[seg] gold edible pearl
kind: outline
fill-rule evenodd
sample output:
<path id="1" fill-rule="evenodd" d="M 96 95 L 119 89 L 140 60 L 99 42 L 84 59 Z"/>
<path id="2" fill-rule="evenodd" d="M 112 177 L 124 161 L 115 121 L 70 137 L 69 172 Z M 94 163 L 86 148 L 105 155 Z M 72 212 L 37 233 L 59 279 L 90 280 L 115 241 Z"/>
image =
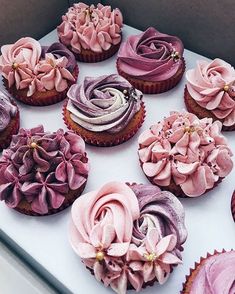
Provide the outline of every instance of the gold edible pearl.
<path id="1" fill-rule="evenodd" d="M 127 90 L 125 88 L 123 91 L 123 94 L 127 94 Z"/>
<path id="2" fill-rule="evenodd" d="M 147 261 L 151 262 L 155 260 L 156 259 L 156 255 L 153 253 L 149 253 L 151 254 L 145 254 L 144 257 L 145 257 Z"/>
<path id="3" fill-rule="evenodd" d="M 229 89 L 229 86 L 227 85 L 225 85 L 223 89 L 226 93 Z"/>
<path id="4" fill-rule="evenodd" d="M 36 148 L 37 146 L 38 145 L 34 142 L 33 142 L 30 144 L 31 148 Z"/>
<path id="5" fill-rule="evenodd" d="M 195 131 L 195 129 L 196 128 L 192 127 L 187 126 L 186 128 L 185 126 L 185 132 L 191 133 Z"/>
<path id="6" fill-rule="evenodd" d="M 14 62 L 12 65 L 13 70 L 14 69 L 17 69 L 19 65 L 17 64 L 19 63 Z"/>
<path id="7" fill-rule="evenodd" d="M 96 253 L 96 260 L 98 261 L 102 261 L 104 258 L 104 253 L 101 251 L 100 251 Z"/>

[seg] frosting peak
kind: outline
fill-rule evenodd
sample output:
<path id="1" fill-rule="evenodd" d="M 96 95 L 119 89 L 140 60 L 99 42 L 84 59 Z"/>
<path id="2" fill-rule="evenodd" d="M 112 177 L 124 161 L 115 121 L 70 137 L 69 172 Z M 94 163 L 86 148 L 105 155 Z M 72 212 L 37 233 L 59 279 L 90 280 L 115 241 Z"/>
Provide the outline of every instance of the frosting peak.
<path id="1" fill-rule="evenodd" d="M 0 132 L 2 132 L 8 125 L 11 119 L 12 118 L 16 116 L 18 109 L 17 111 L 17 106 L 13 104 L 8 94 L 4 91 L 0 90 Z"/>

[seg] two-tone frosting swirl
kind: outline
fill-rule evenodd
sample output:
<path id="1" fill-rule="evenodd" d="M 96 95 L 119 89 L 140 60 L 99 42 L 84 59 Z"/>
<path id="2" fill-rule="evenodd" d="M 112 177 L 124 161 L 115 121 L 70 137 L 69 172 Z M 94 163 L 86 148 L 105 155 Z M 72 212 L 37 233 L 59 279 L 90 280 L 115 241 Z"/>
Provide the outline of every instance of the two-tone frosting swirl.
<path id="1" fill-rule="evenodd" d="M 144 32 L 138 35 L 131 36 L 122 44 L 118 54 L 118 66 L 122 72 L 123 72 L 138 79 L 149 81 L 162 81 L 173 77 L 183 65 L 182 59 L 184 48 L 182 43 L 179 38 L 158 32 L 155 28 L 150 27 Z"/>
<path id="2" fill-rule="evenodd" d="M 210 62 L 202 60 L 197 62 L 197 67 L 194 69 L 188 70 L 186 74 L 187 84 L 187 89 L 191 97 L 202 107 L 207 109 L 213 113 L 218 119 L 222 121 L 224 126 L 230 126 L 235 125 L 235 69 L 231 65 L 226 62 L 218 58 Z"/>
<path id="3" fill-rule="evenodd" d="M 142 94 L 141 92 L 133 88 L 129 82 L 120 76 L 113 74 L 114 75 L 103 76 L 96 78 L 90 78 L 86 77 L 84 81 L 80 86 L 76 84 L 71 86 L 67 94 L 69 100 L 67 105 L 67 109 L 70 113 L 71 119 L 78 124 L 89 131 L 98 132 L 104 132 L 115 133 L 119 132 L 126 127 L 135 114 L 139 111 Z"/>
<path id="4" fill-rule="evenodd" d="M 82 49 L 87 49 L 91 50 L 95 52 L 100 52 L 108 50 L 112 45 L 117 45 L 121 40 L 121 29 L 123 25 L 123 20 L 122 15 L 119 9 L 112 10 L 110 6 L 103 6 L 100 2 L 97 6 L 93 5 L 89 6 L 84 3 L 79 2 L 70 7 L 67 13 L 62 18 L 62 22 L 57 28 L 58 34 L 61 42 L 67 46 L 71 47 L 75 53 L 80 53 Z"/>
<path id="5" fill-rule="evenodd" d="M 14 105 L 9 97 L 6 93 L 1 90 L 0 91 L 0 132 L 4 131 L 9 124 L 12 118 L 16 116 L 18 110 L 16 105 Z"/>
<path id="6" fill-rule="evenodd" d="M 139 138 L 139 156 L 142 168 L 147 177 L 151 179 L 153 183 L 162 186 L 169 186 L 171 181 L 180 186 L 183 192 L 190 197 L 196 197 L 202 195 L 209 189 L 213 188 L 216 182 L 230 173 L 233 167 L 232 156 L 232 152 L 228 146 L 226 138 L 221 133 L 222 124 L 218 121 L 213 123 L 211 119 L 205 118 L 201 120 L 193 114 L 186 112 L 171 112 L 169 117 L 167 117 L 141 134 Z"/>
<path id="7" fill-rule="evenodd" d="M 89 169 L 85 152 L 85 144 L 81 137 L 71 132 L 65 132 L 61 129 L 53 133 L 46 133 L 41 125 L 30 130 L 20 129 L 19 133 L 13 136 L 10 147 L 5 151 L 0 159 L 0 200 L 4 200 L 9 207 L 14 208 L 24 199 L 31 205 L 32 210 L 40 214 L 47 214 L 50 208 L 57 209 L 62 205 L 68 192 L 80 188 L 86 181 Z"/>
<path id="8" fill-rule="evenodd" d="M 206 258 L 201 266 L 201 267 L 193 280 L 191 287 L 190 294 L 220 294 L 231 294 L 235 293 L 235 250 L 231 250 L 233 251 L 220 253 Z"/>

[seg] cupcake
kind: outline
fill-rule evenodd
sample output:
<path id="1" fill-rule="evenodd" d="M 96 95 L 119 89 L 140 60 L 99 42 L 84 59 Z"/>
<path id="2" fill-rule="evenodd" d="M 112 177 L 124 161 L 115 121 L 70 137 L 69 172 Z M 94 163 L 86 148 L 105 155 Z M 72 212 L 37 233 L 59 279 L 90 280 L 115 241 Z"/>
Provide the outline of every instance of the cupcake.
<path id="1" fill-rule="evenodd" d="M 98 62 L 106 59 L 114 55 L 119 49 L 122 37 L 121 31 L 123 24 L 123 19 L 120 10 L 116 8 L 112 10 L 110 6 L 105 6 L 101 4 L 93 5 L 89 6 L 84 3 L 80 2 L 70 7 L 67 13 L 62 18 L 62 23 L 57 28 L 57 30 L 60 42 L 69 48 L 74 54 L 77 60 L 84 62 Z"/>
<path id="2" fill-rule="evenodd" d="M 184 46 L 179 38 L 158 32 L 155 28 L 150 27 L 144 32 L 138 35 L 130 36 L 122 45 L 118 53 L 117 66 L 118 73 L 125 78 L 136 88 L 147 94 L 155 94 L 165 92 L 176 86 L 181 79 L 185 70 L 185 62 L 183 56 Z"/>
<path id="3" fill-rule="evenodd" d="M 195 268 L 190 270 L 190 275 L 186 277 L 186 281 L 180 294 L 217 294 L 235 294 L 235 251 L 233 250 L 227 252 L 224 250 L 221 252 L 215 251 L 214 254 L 207 254 L 207 258 L 201 258 L 199 263 L 195 263 Z"/>
<path id="4" fill-rule="evenodd" d="M 221 133 L 222 124 L 218 121 L 212 122 L 212 118 L 205 118 L 200 120 L 196 115 L 185 111 L 181 112 L 171 112 L 169 116 L 160 121 L 141 134 L 139 138 L 139 151 L 138 151 L 140 163 L 144 173 L 150 181 L 152 183 L 172 192 L 177 196 L 186 197 L 197 197 L 202 195 L 216 186 L 225 177 L 230 173 L 233 167 L 233 163 L 231 158 L 232 152 L 229 147 L 226 139 Z"/>
<path id="5" fill-rule="evenodd" d="M 141 92 L 133 88 L 129 82 L 121 77 L 115 74 L 93 78 L 87 76 L 81 85 L 72 85 L 67 94 L 68 99 L 65 103 L 63 113 L 65 122 L 68 128 L 80 135 L 88 144 L 99 146 L 111 146 L 120 144 L 132 137 L 137 131 L 143 123 L 145 115 L 145 109 L 144 104 L 141 100 L 143 96 Z"/>
<path id="6" fill-rule="evenodd" d="M 182 255 L 181 257 L 182 245 L 187 237 L 187 233 L 184 223 L 184 211 L 183 207 L 176 197 L 169 192 L 161 192 L 158 187 L 150 185 L 135 184 L 129 185 L 117 182 L 110 182 L 98 190 L 93 191 L 83 195 L 79 199 L 74 202 L 71 212 L 71 220 L 69 234 L 72 247 L 76 254 L 81 258 L 84 265 L 88 268 L 98 281 L 101 281 L 106 287 L 109 286 L 116 292 L 120 294 L 124 294 L 127 290 L 132 289 L 139 291 L 148 285 L 152 286 L 155 281 L 161 284 L 165 283 L 174 267 L 182 262 Z"/>
<path id="7" fill-rule="evenodd" d="M 7 148 L 11 142 L 12 136 L 18 132 L 19 128 L 20 121 L 19 110 L 17 106 L 12 100 L 7 93 L 6 93 L 0 89 L 0 152 L 5 148 Z"/>
<path id="8" fill-rule="evenodd" d="M 231 210 L 234 221 L 235 223 L 235 190 L 234 190 L 231 201 Z"/>
<path id="9" fill-rule="evenodd" d="M 44 132 L 43 126 L 39 126 L 30 130 L 20 129 L 18 134 L 13 136 L 11 143 L 9 148 L 4 150 L 0 160 L 0 200 L 5 201 L 6 205 L 24 214 L 38 216 L 52 214 L 59 212 L 67 207 L 81 194 L 85 187 L 89 170 L 88 161 L 85 151 L 85 144 L 81 137 L 71 132 L 65 132 L 61 129 L 54 133 Z"/>
<path id="10" fill-rule="evenodd" d="M 50 105 L 59 102 L 65 98 L 69 87 L 76 82 L 78 74 L 78 67 L 74 55 L 63 45 L 59 43 L 53 43 L 50 47 L 41 46 L 39 42 L 30 37 L 26 37 L 18 40 L 15 44 L 5 45 L 1 48 L 2 55 L 0 57 L 0 72 L 3 77 L 3 83 L 7 90 L 18 100 L 26 104 L 38 106 Z"/>
<path id="11" fill-rule="evenodd" d="M 225 131 L 231 131 L 235 130 L 235 69 L 228 63 L 218 58 L 209 62 L 204 60 L 198 61 L 196 68 L 187 71 L 186 76 L 187 82 L 185 90 L 184 98 L 187 110 L 195 114 L 200 118 L 209 117 L 213 119 L 213 121 L 218 120 L 222 123 L 222 129 Z"/>

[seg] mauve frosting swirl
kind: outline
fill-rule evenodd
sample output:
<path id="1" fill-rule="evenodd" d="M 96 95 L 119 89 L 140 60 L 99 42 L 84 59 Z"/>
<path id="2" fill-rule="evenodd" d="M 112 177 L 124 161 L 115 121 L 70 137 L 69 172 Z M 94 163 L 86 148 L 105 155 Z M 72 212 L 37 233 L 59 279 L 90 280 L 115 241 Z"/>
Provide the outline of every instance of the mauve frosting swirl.
<path id="1" fill-rule="evenodd" d="M 190 95 L 200 106 L 209 110 L 219 119 L 223 121 L 223 125 L 227 126 L 231 126 L 235 124 L 235 71 L 233 67 L 226 62 L 218 58 L 210 62 L 204 61 L 202 60 L 197 62 L 197 65 L 195 69 L 188 70 L 186 74 L 187 84 L 187 89 Z"/>
<path id="2" fill-rule="evenodd" d="M 23 199 L 30 203 L 32 210 L 40 214 L 46 214 L 49 208 L 57 209 L 62 205 L 67 193 L 71 190 L 75 190 L 82 186 L 87 179 L 89 168 L 85 151 L 85 144 L 81 137 L 71 132 L 65 132 L 61 129 L 53 133 L 46 133 L 41 125 L 30 130 L 20 129 L 19 133 L 13 136 L 10 147 L 5 151 L 0 159 L 0 200 L 4 200 L 9 207 L 15 208 L 20 202 Z"/>
<path id="3" fill-rule="evenodd" d="M 86 77 L 83 83 L 79 86 L 76 84 L 71 86 L 67 94 L 69 100 L 67 105 L 67 109 L 71 114 L 71 119 L 87 130 L 97 132 L 101 132 L 105 131 L 111 133 L 115 133 L 119 132 L 126 127 L 126 126 L 133 117 L 139 110 L 142 96 L 141 92 L 133 88 L 129 82 L 120 76 L 114 74 L 112 75 L 103 76 L 95 78 Z"/>
<path id="4" fill-rule="evenodd" d="M 220 253 L 207 258 L 203 264 L 193 280 L 191 287 L 190 294 L 235 294 L 235 251 L 233 250 L 229 252 Z"/>
<path id="5" fill-rule="evenodd" d="M 7 93 L 0 90 L 0 132 L 1 132 L 7 127 L 10 122 L 12 118 L 16 116 L 18 110 L 16 105 L 13 104 L 8 94 Z"/>
<path id="6" fill-rule="evenodd" d="M 155 28 L 151 27 L 144 32 L 138 35 L 131 36 L 122 44 L 118 54 L 118 68 L 130 76 L 143 80 L 150 81 L 162 81 L 170 78 L 176 74 L 183 64 L 182 58 L 184 49 L 182 42 L 179 38 L 158 32 Z"/>

